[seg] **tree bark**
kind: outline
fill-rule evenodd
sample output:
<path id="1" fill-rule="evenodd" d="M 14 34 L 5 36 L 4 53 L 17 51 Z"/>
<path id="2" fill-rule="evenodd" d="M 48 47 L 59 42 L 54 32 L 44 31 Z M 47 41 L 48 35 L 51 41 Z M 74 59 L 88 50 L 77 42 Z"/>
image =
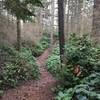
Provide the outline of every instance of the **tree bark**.
<path id="1" fill-rule="evenodd" d="M 94 0 L 94 4 L 93 13 L 93 24 L 92 35 L 93 39 L 97 42 L 100 42 L 100 0 Z"/>
<path id="2" fill-rule="evenodd" d="M 20 51 L 21 47 L 21 24 L 19 19 L 17 19 L 17 50 Z"/>
<path id="3" fill-rule="evenodd" d="M 69 7 L 70 0 L 68 0 L 68 10 L 66 22 L 67 23 L 66 27 L 67 25 L 66 29 L 67 37 L 69 33 L 69 15 L 70 5 Z"/>
<path id="4" fill-rule="evenodd" d="M 53 41 L 54 29 L 54 11 L 55 7 L 54 4 L 54 0 L 51 0 L 51 28 L 50 32 L 51 38 L 51 50 L 53 45 L 54 39 Z"/>
<path id="5" fill-rule="evenodd" d="M 59 35 L 59 39 L 60 53 L 60 57 L 61 63 L 63 63 L 64 51 L 65 42 L 64 35 L 64 0 L 58 0 L 58 23 Z"/>

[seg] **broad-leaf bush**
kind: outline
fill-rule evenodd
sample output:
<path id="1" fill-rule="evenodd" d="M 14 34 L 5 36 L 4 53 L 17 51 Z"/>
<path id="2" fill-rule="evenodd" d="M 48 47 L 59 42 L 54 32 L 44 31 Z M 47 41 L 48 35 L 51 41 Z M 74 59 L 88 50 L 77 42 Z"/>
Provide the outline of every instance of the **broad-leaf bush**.
<path id="1" fill-rule="evenodd" d="M 38 78 L 39 76 L 39 70 L 38 66 L 36 62 L 36 58 L 32 55 L 32 51 L 29 49 L 23 48 L 21 52 L 19 54 L 20 59 L 23 59 L 29 66 L 30 64 L 30 73 L 32 73 L 32 75 L 34 78 Z"/>
<path id="2" fill-rule="evenodd" d="M 45 33 L 44 33 L 42 38 L 40 40 L 35 46 L 32 50 L 34 56 L 36 56 L 36 57 L 41 55 L 44 51 L 46 49 L 50 46 L 50 38 L 49 34 Z"/>
<path id="3" fill-rule="evenodd" d="M 0 61 L 1 59 L 0 70 L 0 89 L 1 91 L 12 87 L 15 87 L 21 83 L 28 80 L 33 79 L 38 79 L 39 77 L 39 69 L 37 63 L 36 65 L 36 60 L 34 56 L 32 54 L 31 50 L 28 48 L 22 48 L 20 52 L 16 51 L 13 46 L 3 46 L 5 45 L 1 46 L 0 44 L 0 54 L 1 58 Z"/>
<path id="4" fill-rule="evenodd" d="M 56 55 L 52 55 L 52 57 L 51 55 L 47 61 L 46 66 L 47 64 L 47 68 L 52 74 L 57 75 L 57 74 L 59 71 L 60 65 L 59 67 L 60 63 L 60 57 Z"/>
<path id="5" fill-rule="evenodd" d="M 50 46 L 50 38 L 49 34 L 46 33 L 45 32 L 38 43 L 35 43 L 31 41 L 22 41 L 22 47 L 29 48 L 30 48 L 31 52 L 32 50 L 32 55 L 36 57 L 39 57 L 44 51 L 46 49 Z"/>
<path id="6" fill-rule="evenodd" d="M 100 73 L 94 73 L 90 75 L 89 76 L 84 78 L 84 79 L 80 81 L 80 84 L 76 85 L 74 86 L 76 87 L 68 88 L 67 90 L 67 88 L 62 91 L 59 92 L 56 98 L 56 100 L 100 100 L 100 87 L 99 89 L 100 83 Z"/>
<path id="7" fill-rule="evenodd" d="M 65 56 L 68 61 L 67 64 L 72 64 L 75 69 L 78 65 L 80 67 L 81 75 L 82 77 L 83 75 L 83 77 L 88 75 L 92 73 L 93 71 L 98 70 L 100 65 L 99 61 L 100 57 L 100 53 L 99 48 L 98 48 L 93 44 L 94 43 L 90 41 L 86 35 L 82 37 L 77 37 L 73 35 L 72 36 L 69 40 L 70 41 L 66 44 L 65 51 Z"/>
<path id="8" fill-rule="evenodd" d="M 59 56 L 59 54 L 55 53 L 53 53 L 58 51 L 56 50 L 60 50 L 56 48 L 53 52 L 47 61 L 47 68 L 51 71 L 49 72 L 55 73 L 55 75 L 61 82 L 61 86 L 63 87 L 63 91 L 61 91 L 59 92 L 57 97 L 55 98 L 58 100 L 99 100 L 100 98 L 100 87 L 99 89 L 100 81 L 100 61 L 100 48 L 96 45 L 85 35 L 81 37 L 79 37 L 74 34 L 72 34 L 69 39 L 66 43 L 65 48 L 64 60 L 65 60 L 63 65 L 61 69 L 60 66 L 60 62 L 59 64 L 56 62 L 60 60 L 57 58 L 56 57 L 56 61 L 52 59 L 54 59 L 55 56 Z M 48 63 L 49 60 L 49 65 Z M 53 61 L 55 62 L 51 62 Z M 96 76 L 98 77 L 95 77 Z"/>
<path id="9" fill-rule="evenodd" d="M 59 47 L 55 48 L 54 48 L 51 55 L 50 55 L 48 60 L 47 58 L 46 66 L 49 71 L 55 76 L 57 76 L 60 70 L 60 60 L 59 51 Z"/>

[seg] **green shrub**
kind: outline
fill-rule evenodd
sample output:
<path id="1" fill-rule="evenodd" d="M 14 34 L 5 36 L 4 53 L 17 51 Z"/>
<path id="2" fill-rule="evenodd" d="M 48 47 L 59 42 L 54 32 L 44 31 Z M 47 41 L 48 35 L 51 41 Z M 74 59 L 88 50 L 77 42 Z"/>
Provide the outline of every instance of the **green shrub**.
<path id="1" fill-rule="evenodd" d="M 38 79 L 39 77 L 39 73 L 40 75 L 38 65 L 36 64 L 36 60 L 34 56 L 32 54 L 31 50 L 28 48 L 22 48 L 20 52 L 18 52 L 12 47 L 14 46 L 2 46 L 1 48 L 0 46 L 1 55 L 5 57 L 2 57 L 5 58 L 2 63 L 3 63 L 3 66 L 0 66 L 0 89 L 1 91 L 6 89 L 8 88 L 15 87 L 21 83 L 28 80 L 33 79 Z M 2 60 L 2 58 L 0 59 Z"/>
<path id="2" fill-rule="evenodd" d="M 39 57 L 44 51 L 46 49 L 50 46 L 50 37 L 48 33 L 44 33 L 39 42 L 37 43 L 31 42 L 33 41 L 28 41 L 22 40 L 21 42 L 22 48 L 27 48 L 28 49 L 29 47 L 32 52 L 32 55 L 35 57 Z M 16 48 L 16 43 L 14 44 L 15 46 Z"/>
<path id="3" fill-rule="evenodd" d="M 29 72 L 33 74 L 31 75 L 35 78 L 39 78 L 39 69 L 37 64 L 36 61 L 35 57 L 32 55 L 32 51 L 29 49 L 23 48 L 19 54 L 19 58 L 22 59 L 25 63 L 26 61 L 26 65 L 29 64 L 27 65 L 31 67 L 30 68 Z"/>
<path id="4" fill-rule="evenodd" d="M 60 66 L 60 62 L 58 65 L 59 59 L 59 49 L 56 48 L 54 52 L 54 49 L 53 52 L 47 61 L 47 67 L 50 71 L 50 72 L 54 73 L 55 76 L 60 80 L 62 88 L 63 86 L 64 88 L 64 90 L 59 92 L 57 98 L 55 99 L 60 100 L 94 100 L 99 100 L 100 98 L 99 93 L 100 95 L 100 90 L 99 85 L 100 77 L 98 74 L 98 79 L 96 76 L 95 79 L 91 78 L 90 76 L 94 74 L 97 75 L 96 73 L 99 73 L 100 75 L 100 48 L 95 45 L 91 40 L 89 40 L 88 36 L 85 35 L 81 37 L 78 37 L 74 34 L 72 34 L 72 35 L 67 42 L 65 46 L 65 57 L 64 59 L 65 61 L 61 69 Z M 91 81 L 87 82 L 94 85 L 92 87 L 86 83 L 82 83 L 82 81 L 87 79 L 87 77 L 89 81 L 90 79 Z M 88 88 L 84 86 L 89 86 L 87 87 L 91 89 L 86 89 Z M 80 89 L 80 92 L 78 93 L 76 92 L 79 91 Z M 96 82 L 98 83 L 94 84 L 92 84 Z M 84 92 L 82 91 L 81 90 L 84 90 Z M 58 57 L 58 58 L 56 57 L 57 55 Z M 55 58 L 56 60 L 53 59 Z M 87 93 L 84 93 L 85 92 Z"/>
<path id="5" fill-rule="evenodd" d="M 15 48 L 11 47 L 13 46 L 9 44 L 0 44 L 0 55 L 5 54 L 3 55 L 10 56 L 15 56 L 16 52 Z"/>
<path id="6" fill-rule="evenodd" d="M 59 73 L 60 68 L 59 64 L 60 66 L 60 57 L 56 55 L 52 55 L 52 57 L 51 55 L 47 61 L 46 65 L 48 70 L 53 74 L 57 76 L 57 73 Z"/>
<path id="7" fill-rule="evenodd" d="M 86 77 L 81 81 L 79 85 L 75 85 L 75 87 L 69 88 L 59 92 L 56 98 L 56 100 L 100 100 L 100 87 L 99 89 L 100 83 L 100 73 L 95 73 L 93 74 L 92 74 L 87 77 Z"/>
<path id="8" fill-rule="evenodd" d="M 47 59 L 46 64 L 47 69 L 55 76 L 58 77 L 58 74 L 60 70 L 60 60 L 59 51 L 59 47 L 55 48 L 54 48 L 50 56 L 49 55 L 49 59 Z"/>
<path id="9" fill-rule="evenodd" d="M 82 73 L 80 73 L 84 76 L 86 76 L 90 74 L 94 71 L 99 69 L 100 63 L 99 58 L 100 60 L 100 49 L 93 44 L 93 42 L 91 42 L 88 38 L 88 36 L 84 35 L 86 36 L 80 37 L 72 36 L 69 41 L 66 45 L 65 50 L 65 56 L 68 62 L 66 63 L 69 64 L 70 64 L 76 67 L 78 64 L 80 67 L 80 69 Z"/>
<path id="10" fill-rule="evenodd" d="M 53 55 L 58 55 L 59 56 L 60 55 L 59 46 L 57 46 L 57 47 L 53 49 L 52 54 Z"/>
<path id="11" fill-rule="evenodd" d="M 46 49 L 50 46 L 50 38 L 48 34 L 44 34 L 42 38 L 40 40 L 35 46 L 32 51 L 34 56 L 36 56 L 36 57 L 41 55 L 44 51 Z"/>

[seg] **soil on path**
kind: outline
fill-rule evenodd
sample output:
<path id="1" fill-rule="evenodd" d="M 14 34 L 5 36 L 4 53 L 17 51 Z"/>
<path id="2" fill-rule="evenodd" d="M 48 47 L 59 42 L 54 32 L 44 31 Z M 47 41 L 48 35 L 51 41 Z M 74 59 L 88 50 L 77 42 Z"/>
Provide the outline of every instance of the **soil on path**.
<path id="1" fill-rule="evenodd" d="M 37 60 L 37 62 L 40 66 L 40 74 L 41 72 L 40 80 L 35 81 L 33 80 L 27 82 L 23 85 L 18 87 L 17 88 L 8 90 L 0 100 L 54 100 L 54 96 L 55 96 L 53 92 L 52 93 L 51 88 L 53 88 L 56 84 L 57 82 L 56 81 L 52 76 L 46 69 L 44 66 L 45 66 L 45 62 L 48 57 L 49 53 L 50 53 L 50 49 L 47 49 Z"/>

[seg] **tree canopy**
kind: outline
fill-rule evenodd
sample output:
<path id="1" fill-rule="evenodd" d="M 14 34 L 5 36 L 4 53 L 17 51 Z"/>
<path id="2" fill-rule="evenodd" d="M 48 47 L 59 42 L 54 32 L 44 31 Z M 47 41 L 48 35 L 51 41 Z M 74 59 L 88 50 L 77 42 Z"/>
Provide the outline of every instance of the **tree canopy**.
<path id="1" fill-rule="evenodd" d="M 21 19 L 25 21 L 26 20 L 28 20 L 32 18 L 32 16 L 35 16 L 34 12 L 35 10 L 35 6 L 43 7 L 42 2 L 39 0 L 5 0 L 4 3 L 4 5 L 5 9 L 15 16 L 18 18 L 16 19 Z"/>

